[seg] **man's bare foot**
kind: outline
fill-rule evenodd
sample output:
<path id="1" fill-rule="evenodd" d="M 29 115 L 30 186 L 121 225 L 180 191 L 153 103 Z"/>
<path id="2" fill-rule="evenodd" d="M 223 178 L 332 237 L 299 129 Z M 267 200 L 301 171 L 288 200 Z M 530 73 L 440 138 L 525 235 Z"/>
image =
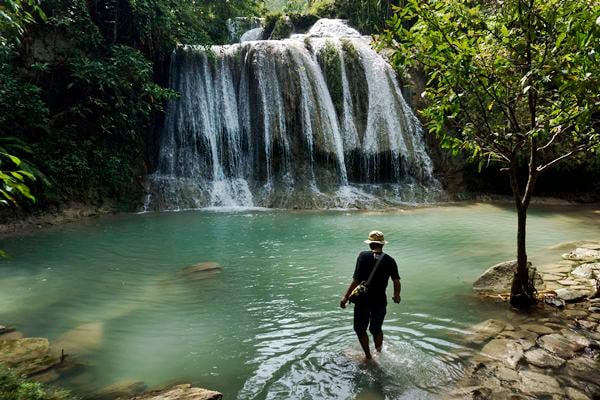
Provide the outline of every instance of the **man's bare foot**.
<path id="1" fill-rule="evenodd" d="M 371 360 L 372 358 L 372 357 L 370 353 L 366 353 L 365 356 L 365 357 L 367 360 Z"/>
<path id="2" fill-rule="evenodd" d="M 379 352 L 381 352 L 382 351 L 382 347 L 376 347 L 376 351 Z"/>

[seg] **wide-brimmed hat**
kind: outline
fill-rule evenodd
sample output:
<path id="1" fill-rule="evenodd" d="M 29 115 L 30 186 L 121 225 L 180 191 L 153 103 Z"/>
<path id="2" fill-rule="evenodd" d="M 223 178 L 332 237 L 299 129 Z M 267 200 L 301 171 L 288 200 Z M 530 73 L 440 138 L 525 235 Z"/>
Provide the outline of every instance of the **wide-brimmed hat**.
<path id="1" fill-rule="evenodd" d="M 384 238 L 384 234 L 380 231 L 375 230 L 370 232 L 367 240 L 363 241 L 368 244 L 375 243 L 377 243 L 383 245 L 388 243 Z"/>

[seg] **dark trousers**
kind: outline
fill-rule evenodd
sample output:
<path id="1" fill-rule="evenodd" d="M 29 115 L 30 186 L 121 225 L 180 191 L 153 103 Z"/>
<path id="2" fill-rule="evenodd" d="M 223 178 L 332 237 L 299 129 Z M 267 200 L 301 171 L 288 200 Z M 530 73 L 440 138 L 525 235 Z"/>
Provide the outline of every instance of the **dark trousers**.
<path id="1" fill-rule="evenodd" d="M 382 326 L 386 312 L 386 304 L 373 304 L 368 302 L 364 302 L 355 305 L 354 310 L 354 331 L 360 336 L 366 335 L 368 328 L 372 335 L 376 335 L 382 332 Z"/>

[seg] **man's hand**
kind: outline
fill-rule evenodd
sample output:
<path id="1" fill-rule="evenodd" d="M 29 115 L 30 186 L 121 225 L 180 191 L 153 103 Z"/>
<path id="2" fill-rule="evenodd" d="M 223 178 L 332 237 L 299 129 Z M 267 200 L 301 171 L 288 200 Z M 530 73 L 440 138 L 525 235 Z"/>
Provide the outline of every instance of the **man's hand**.
<path id="1" fill-rule="evenodd" d="M 348 298 L 345 296 L 341 299 L 340 303 L 340 307 L 343 309 L 347 308 L 346 307 L 347 301 L 348 303 Z"/>
<path id="2" fill-rule="evenodd" d="M 399 295 L 395 296 L 393 298 L 394 303 L 399 304 L 401 301 L 401 296 Z"/>

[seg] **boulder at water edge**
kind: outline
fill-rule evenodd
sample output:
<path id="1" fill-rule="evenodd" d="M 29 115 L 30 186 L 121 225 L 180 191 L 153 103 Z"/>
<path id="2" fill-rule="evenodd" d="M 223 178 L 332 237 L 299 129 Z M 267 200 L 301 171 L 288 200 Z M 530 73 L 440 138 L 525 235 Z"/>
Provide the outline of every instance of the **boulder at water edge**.
<path id="1" fill-rule="evenodd" d="M 26 338 L 15 340 L 0 340 L 0 363 L 14 370 L 17 374 L 30 376 L 44 371 L 60 363 L 60 359 L 51 353 L 48 340 L 44 338 Z"/>
<path id="2" fill-rule="evenodd" d="M 129 400 L 221 400 L 223 396 L 221 393 L 200 388 L 193 387 L 189 384 L 185 384 L 181 385 L 178 385 L 168 389 L 157 391 L 147 393 L 139 396 L 133 397 Z"/>
<path id="3" fill-rule="evenodd" d="M 510 294 L 513 278 L 517 268 L 517 260 L 513 260 L 494 265 L 479 276 L 473 285 L 474 292 L 484 295 L 497 294 Z M 536 288 L 540 288 L 543 284 L 543 281 L 540 275 L 536 271 L 535 284 Z M 530 268 L 532 263 L 527 263 Z"/>

